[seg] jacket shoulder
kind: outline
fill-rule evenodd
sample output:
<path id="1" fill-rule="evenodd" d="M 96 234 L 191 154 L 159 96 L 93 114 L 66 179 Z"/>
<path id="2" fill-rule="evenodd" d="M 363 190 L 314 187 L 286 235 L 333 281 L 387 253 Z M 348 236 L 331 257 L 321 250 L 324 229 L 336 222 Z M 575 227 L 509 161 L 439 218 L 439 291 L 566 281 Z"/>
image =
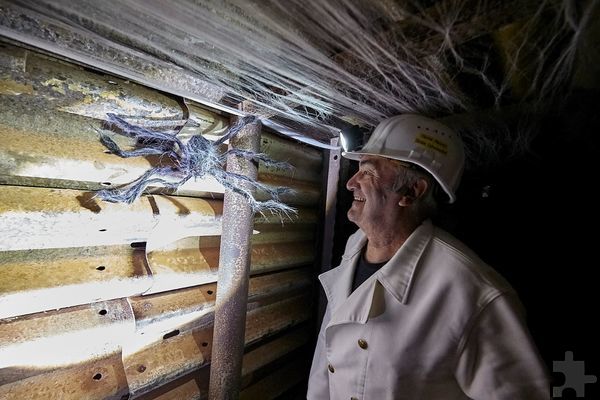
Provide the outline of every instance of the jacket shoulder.
<path id="1" fill-rule="evenodd" d="M 431 243 L 433 253 L 443 258 L 446 271 L 454 279 L 459 279 L 464 283 L 469 283 L 491 290 L 501 292 L 513 292 L 514 290 L 506 279 L 493 268 L 483 261 L 473 250 L 451 234 L 442 229 L 435 227 Z"/>

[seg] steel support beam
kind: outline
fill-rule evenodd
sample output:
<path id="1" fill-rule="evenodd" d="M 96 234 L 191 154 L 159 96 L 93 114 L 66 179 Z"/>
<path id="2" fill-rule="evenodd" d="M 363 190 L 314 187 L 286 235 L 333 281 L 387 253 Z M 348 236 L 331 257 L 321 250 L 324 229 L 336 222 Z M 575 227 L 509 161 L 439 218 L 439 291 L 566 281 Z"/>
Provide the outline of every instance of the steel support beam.
<path id="1" fill-rule="evenodd" d="M 241 375 L 248 293 L 250 262 L 251 240 L 253 224 L 253 211 L 245 198 L 229 189 L 225 191 L 220 252 L 214 325 L 212 358 L 209 389 L 209 400 L 238 400 L 241 384 Z M 259 152 L 261 124 L 257 122 L 246 126 L 230 142 L 230 148 L 237 148 L 250 151 Z M 227 161 L 227 171 L 246 176 L 256 180 L 258 165 L 241 157 L 230 155 Z"/>

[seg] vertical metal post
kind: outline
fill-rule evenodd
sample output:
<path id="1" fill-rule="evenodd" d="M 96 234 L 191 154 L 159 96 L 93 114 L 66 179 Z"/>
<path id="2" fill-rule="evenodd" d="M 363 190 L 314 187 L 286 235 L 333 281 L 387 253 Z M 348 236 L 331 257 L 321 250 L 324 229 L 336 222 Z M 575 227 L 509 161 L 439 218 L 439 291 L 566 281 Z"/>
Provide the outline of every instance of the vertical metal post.
<path id="1" fill-rule="evenodd" d="M 227 188 L 224 197 L 224 203 L 217 288 L 209 392 L 209 400 L 237 400 L 239 396 L 243 355 L 249 279 L 251 240 L 253 224 L 253 212 L 247 200 Z M 230 141 L 230 147 L 253 151 L 259 151 L 261 126 L 260 121 L 246 126 Z M 227 160 L 227 171 L 247 176 L 256 180 L 258 165 L 241 157 L 230 155 Z"/>
<path id="2" fill-rule="evenodd" d="M 321 264 L 321 272 L 325 272 L 331 269 L 332 254 L 337 200 L 337 195 L 339 180 L 341 149 L 336 148 L 328 151 L 326 160 L 328 163 L 325 171 L 324 184 L 324 191 L 325 195 L 324 208 L 324 219 Z M 338 147 L 339 138 L 331 138 L 330 145 L 334 147 Z"/>
<path id="3" fill-rule="evenodd" d="M 341 148 L 339 148 L 339 138 L 331 138 L 330 145 L 338 148 L 332 149 L 325 153 L 324 162 L 327 162 L 324 173 L 323 186 L 323 192 L 325 196 L 323 203 L 323 212 L 322 217 L 324 222 L 322 232 L 320 264 L 319 273 L 325 272 L 331 269 L 336 211 L 341 157 Z M 326 305 L 324 294 L 319 291 L 316 331 L 319 331 L 325 311 Z"/>

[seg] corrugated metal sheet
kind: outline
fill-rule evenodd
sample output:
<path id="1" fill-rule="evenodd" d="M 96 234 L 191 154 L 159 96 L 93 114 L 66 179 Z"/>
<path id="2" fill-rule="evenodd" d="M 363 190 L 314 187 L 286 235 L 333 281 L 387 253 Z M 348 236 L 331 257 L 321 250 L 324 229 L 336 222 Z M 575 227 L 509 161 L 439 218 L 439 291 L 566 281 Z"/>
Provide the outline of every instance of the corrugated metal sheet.
<path id="1" fill-rule="evenodd" d="M 223 187 L 209 178 L 186 184 L 179 192 L 162 195 L 159 187 L 130 205 L 107 203 L 94 197 L 95 190 L 129 182 L 157 162 L 152 157 L 123 159 L 107 153 L 97 138 L 106 112 L 115 112 L 142 126 L 188 135 L 201 133 L 212 139 L 226 132 L 228 118 L 194 103 L 4 43 L 0 47 L 0 203 L 0 399 L 48 399 L 203 398 L 207 394 L 223 206 Z M 267 185 L 292 187 L 293 192 L 282 199 L 298 207 L 298 216 L 286 221 L 269 214 L 255 216 L 251 255 L 251 274 L 245 342 L 252 346 L 244 358 L 243 387 L 248 388 L 264 378 L 271 365 L 306 344 L 309 334 L 306 324 L 300 329 L 289 330 L 311 318 L 311 265 L 315 259 L 323 161 L 320 151 L 265 132 L 259 145 L 270 157 L 296 165 L 296 169 L 285 171 L 259 164 L 259 180 Z M 119 145 L 131 145 L 125 138 L 118 138 Z M 282 386 L 297 382 L 295 377 Z"/>
<path id="2" fill-rule="evenodd" d="M 3 133 L 3 145 L 0 149 L 0 183 L 18 185 L 45 186 L 93 190 L 125 184 L 137 178 L 157 161 L 157 157 L 140 157 L 124 159 L 106 153 L 106 148 L 98 141 L 98 130 L 102 129 L 106 113 L 115 113 L 145 127 L 181 133 L 182 137 L 201 133 L 211 138 L 224 134 L 228 122 L 226 118 L 188 103 L 123 80 L 90 72 L 78 67 L 41 56 L 29 51 L 5 45 L 0 60 L 0 128 Z M 319 151 L 270 135 L 262 135 L 261 150 L 276 159 L 289 162 L 297 168 L 290 171 L 260 165 L 259 180 L 269 186 L 290 186 L 294 191 L 281 197 L 287 202 L 300 205 L 315 205 L 319 199 L 322 159 Z M 206 177 L 187 183 L 178 190 L 179 195 L 201 196 L 222 195 L 224 188 L 212 178 Z M 132 145 L 132 140 L 118 136 L 114 139 L 122 146 Z M 260 192 L 258 198 L 266 198 Z"/>

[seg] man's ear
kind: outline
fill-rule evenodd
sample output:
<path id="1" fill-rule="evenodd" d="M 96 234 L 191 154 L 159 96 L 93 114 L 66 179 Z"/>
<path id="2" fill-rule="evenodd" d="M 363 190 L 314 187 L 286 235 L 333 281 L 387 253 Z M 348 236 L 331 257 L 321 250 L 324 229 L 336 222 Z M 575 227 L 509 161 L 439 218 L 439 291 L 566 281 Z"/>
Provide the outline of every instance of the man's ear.
<path id="1" fill-rule="evenodd" d="M 425 194 L 428 188 L 429 184 L 425 178 L 419 178 L 411 187 L 404 191 L 400 200 L 398 204 L 402 207 L 406 207 L 411 206 L 414 202 Z"/>

